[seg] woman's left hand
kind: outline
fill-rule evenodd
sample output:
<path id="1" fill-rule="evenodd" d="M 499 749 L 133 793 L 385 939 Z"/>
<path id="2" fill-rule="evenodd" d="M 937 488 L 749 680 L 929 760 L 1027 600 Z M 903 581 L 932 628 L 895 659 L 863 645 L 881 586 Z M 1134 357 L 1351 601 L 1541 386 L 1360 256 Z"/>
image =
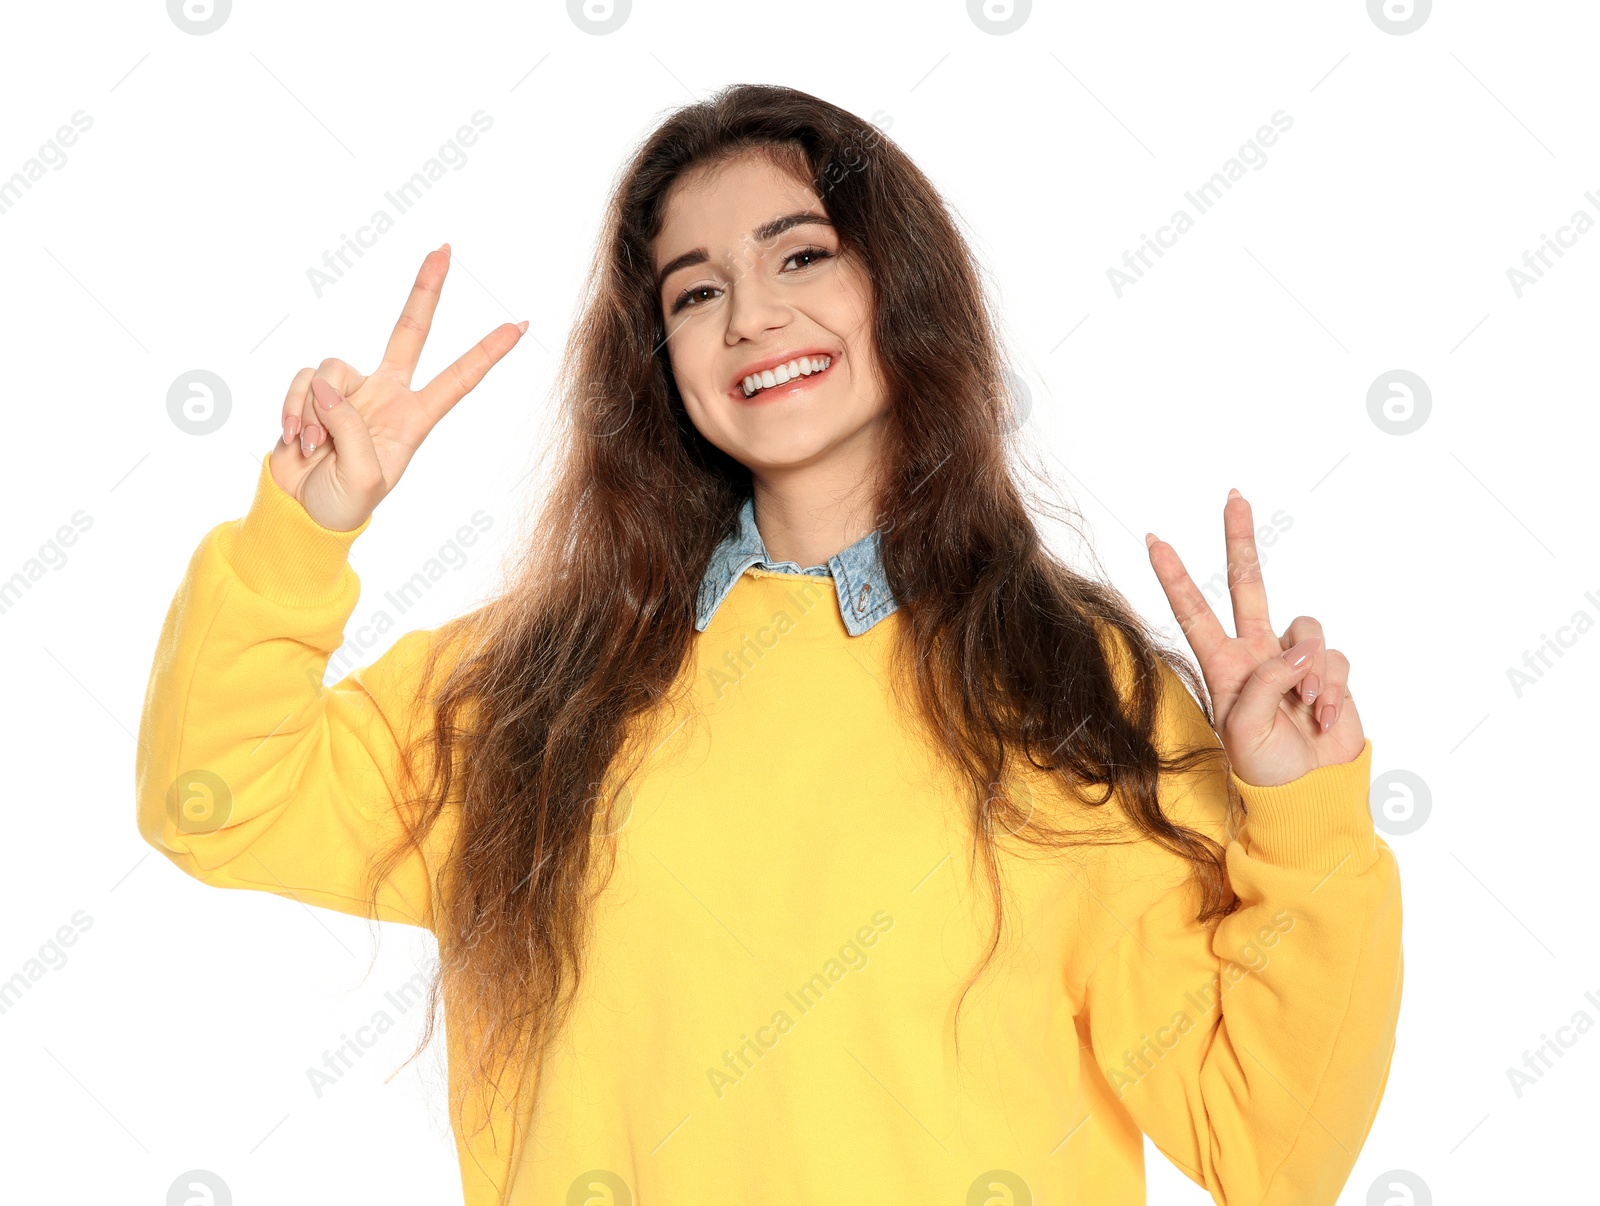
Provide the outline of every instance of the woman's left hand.
<path id="1" fill-rule="evenodd" d="M 1321 625 L 1314 618 L 1298 616 L 1279 637 L 1272 628 L 1255 540 L 1251 507 L 1235 490 L 1224 506 L 1228 575 L 1237 636 L 1230 638 L 1172 547 L 1151 534 L 1146 537 L 1151 562 L 1179 624 L 1196 656 L 1212 700 L 1216 728 L 1236 775 L 1247 783 L 1266 787 L 1287 783 L 1319 767 L 1353 760 L 1363 749 L 1366 737 L 1347 687 L 1349 662 L 1341 652 L 1326 648 Z"/>

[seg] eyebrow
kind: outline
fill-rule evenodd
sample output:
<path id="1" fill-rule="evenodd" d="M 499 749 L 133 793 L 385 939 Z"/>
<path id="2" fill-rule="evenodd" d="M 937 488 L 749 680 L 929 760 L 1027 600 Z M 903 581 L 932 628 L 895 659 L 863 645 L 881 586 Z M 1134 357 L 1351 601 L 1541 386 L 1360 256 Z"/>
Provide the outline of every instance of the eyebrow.
<path id="1" fill-rule="evenodd" d="M 809 224 L 832 226 L 831 221 L 824 215 L 807 212 L 794 212 L 771 220 L 754 229 L 750 237 L 757 243 L 769 242 L 792 227 Z M 698 248 L 678 256 L 663 267 L 656 275 L 656 291 L 659 292 L 666 278 L 680 269 L 709 261 L 709 256 L 704 248 Z"/>

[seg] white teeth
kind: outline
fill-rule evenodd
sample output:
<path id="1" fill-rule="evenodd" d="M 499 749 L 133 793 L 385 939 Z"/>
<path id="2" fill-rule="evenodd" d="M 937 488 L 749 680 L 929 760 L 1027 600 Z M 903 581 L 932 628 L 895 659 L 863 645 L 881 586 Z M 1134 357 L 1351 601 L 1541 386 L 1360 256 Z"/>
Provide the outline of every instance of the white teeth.
<path id="1" fill-rule="evenodd" d="M 763 388 L 767 388 L 793 380 L 803 375 L 810 375 L 827 368 L 831 363 L 831 357 L 821 356 L 817 357 L 800 357 L 787 363 L 745 377 L 741 383 L 745 396 L 749 397 Z"/>

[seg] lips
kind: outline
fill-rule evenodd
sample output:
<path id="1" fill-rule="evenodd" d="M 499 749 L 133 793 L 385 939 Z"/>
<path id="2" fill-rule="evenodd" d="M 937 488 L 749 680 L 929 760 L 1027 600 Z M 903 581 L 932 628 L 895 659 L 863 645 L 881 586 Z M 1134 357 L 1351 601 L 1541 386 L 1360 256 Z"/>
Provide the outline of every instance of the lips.
<path id="1" fill-rule="evenodd" d="M 837 359 L 840 353 L 832 348 L 814 347 L 793 350 L 744 366 L 728 385 L 727 393 L 741 400 L 751 400 L 769 391 L 803 383 L 814 377 L 825 376 L 833 367 L 831 362 Z M 826 357 L 831 361 L 828 368 L 770 387 L 746 398 L 742 384 L 746 377 L 773 370 L 780 365 L 786 365 L 803 357 L 815 359 Z"/>

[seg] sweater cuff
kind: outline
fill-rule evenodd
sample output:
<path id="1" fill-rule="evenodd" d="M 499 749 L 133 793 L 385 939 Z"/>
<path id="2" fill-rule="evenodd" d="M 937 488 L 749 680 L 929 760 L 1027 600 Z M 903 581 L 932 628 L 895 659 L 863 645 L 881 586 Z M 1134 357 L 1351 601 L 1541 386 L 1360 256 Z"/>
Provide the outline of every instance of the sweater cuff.
<path id="1" fill-rule="evenodd" d="M 1355 875 L 1363 872 L 1377 859 L 1377 838 L 1369 803 L 1372 744 L 1368 738 L 1359 754 L 1351 761 L 1320 767 L 1284 785 L 1260 786 L 1246 783 L 1230 771 L 1230 775 L 1246 806 L 1245 828 L 1252 857 L 1280 866 L 1311 871 Z"/>
<path id="2" fill-rule="evenodd" d="M 226 529 L 222 551 L 237 575 L 252 592 L 282 604 L 307 607 L 329 602 L 342 593 L 351 544 L 371 525 L 370 513 L 357 528 L 345 532 L 327 528 L 312 518 L 299 501 L 283 490 L 271 473 L 270 452 L 263 455 L 253 500 L 247 514 Z"/>

